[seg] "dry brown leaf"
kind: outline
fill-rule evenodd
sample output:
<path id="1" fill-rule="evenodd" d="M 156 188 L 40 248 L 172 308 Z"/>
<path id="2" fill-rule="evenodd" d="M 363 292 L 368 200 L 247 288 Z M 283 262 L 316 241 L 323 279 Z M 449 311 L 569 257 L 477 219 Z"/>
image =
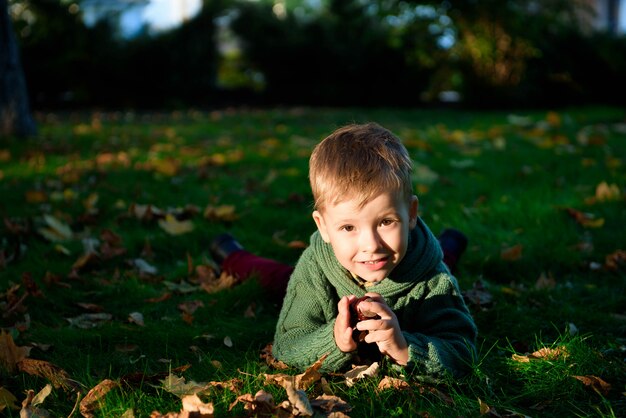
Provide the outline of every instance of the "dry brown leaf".
<path id="1" fill-rule="evenodd" d="M 41 404 L 50 393 L 52 389 L 50 385 L 46 385 L 36 396 L 33 390 L 27 390 L 27 396 L 22 403 L 22 408 L 20 411 L 20 418 L 46 418 L 50 416 L 50 413 L 46 410 L 35 406 Z"/>
<path id="2" fill-rule="evenodd" d="M 213 280 L 205 281 L 201 281 L 200 286 L 208 293 L 214 293 L 218 292 L 222 290 L 231 288 L 239 282 L 237 278 L 225 272 L 222 272 L 219 278 Z"/>
<path id="3" fill-rule="evenodd" d="M 69 374 L 63 369 L 53 364 L 43 360 L 25 358 L 18 362 L 17 366 L 19 370 L 30 375 L 42 377 L 50 381 L 55 388 L 61 388 L 66 391 L 71 390 L 77 390 L 78 386 L 76 382 L 70 378 Z"/>
<path id="4" fill-rule="evenodd" d="M 410 387 L 408 383 L 404 380 L 397 378 L 386 376 L 378 383 L 377 391 L 381 391 L 389 389 L 398 390 L 404 390 Z"/>
<path id="5" fill-rule="evenodd" d="M 87 418 L 91 418 L 95 416 L 94 413 L 98 407 L 99 401 L 106 396 L 107 393 L 120 385 L 116 382 L 109 379 L 105 379 L 92 388 L 80 402 L 80 412 L 83 417 Z"/>
<path id="6" fill-rule="evenodd" d="M 354 385 L 357 380 L 363 379 L 369 377 L 374 377 L 378 375 L 379 366 L 378 362 L 375 362 L 370 365 L 355 366 L 354 368 L 344 374 L 346 380 L 346 384 L 350 387 Z"/>
<path id="7" fill-rule="evenodd" d="M 523 363 L 527 363 L 533 360 L 557 360 L 561 358 L 567 358 L 569 354 L 566 347 L 562 346 L 561 347 L 553 348 L 544 347 L 532 353 L 533 354 L 523 355 L 513 354 L 511 358 L 515 361 Z"/>
<path id="8" fill-rule="evenodd" d="M 213 418 L 214 408 L 212 403 L 206 403 L 202 402 L 198 396 L 194 394 L 195 395 L 189 395 L 182 398 L 182 403 L 183 407 L 181 412 L 191 412 L 190 416 L 192 416 L 195 418 Z"/>
<path id="9" fill-rule="evenodd" d="M 340 414 L 346 412 L 350 412 L 352 409 L 351 405 L 350 405 L 339 397 L 327 395 L 322 395 L 310 401 L 311 406 L 315 409 L 323 411 L 325 415 L 334 414 L 333 416 L 341 416 L 336 414 Z"/>
<path id="10" fill-rule="evenodd" d="M 572 208 L 566 208 L 564 209 L 568 214 L 568 215 L 574 219 L 577 223 L 585 228 L 599 228 L 603 226 L 605 221 L 604 218 L 596 218 L 594 214 L 589 213 L 585 213 Z"/>
<path id="11" fill-rule="evenodd" d="M 321 375 L 319 371 L 324 361 L 328 356 L 328 354 L 325 354 L 318 360 L 301 374 L 296 376 L 296 381 L 295 381 L 297 389 L 305 390 L 309 387 L 316 382 L 321 379 Z"/>
<path id="12" fill-rule="evenodd" d="M 522 257 L 523 249 L 523 245 L 519 244 L 512 247 L 506 248 L 501 251 L 500 256 L 501 259 L 507 261 L 514 261 L 518 260 Z"/>
<path id="13" fill-rule="evenodd" d="M 251 394 L 245 394 L 238 397 L 235 401 L 231 403 L 228 409 L 230 412 L 238 403 L 244 403 L 244 409 L 249 412 L 251 416 L 269 416 L 274 415 L 277 408 L 274 402 L 272 395 L 260 389 L 253 397 Z"/>
<path id="14" fill-rule="evenodd" d="M 198 383 L 192 380 L 193 381 L 186 382 L 185 378 L 171 374 L 161 381 L 163 389 L 181 398 L 185 396 L 200 393 L 207 389 L 207 383 Z"/>
<path id="15" fill-rule="evenodd" d="M 296 389 L 294 384 L 290 381 L 288 381 L 285 387 L 289 401 L 293 407 L 296 411 L 295 415 L 313 416 L 314 412 L 305 391 Z"/>
<path id="16" fill-rule="evenodd" d="M 554 278 L 551 273 L 546 274 L 545 272 L 542 272 L 540 276 L 536 282 L 535 287 L 537 289 L 545 289 L 550 290 L 555 288 L 556 286 L 556 282 Z"/>
<path id="17" fill-rule="evenodd" d="M 194 300 L 190 301 L 186 301 L 181 303 L 177 306 L 180 311 L 190 314 L 192 314 L 198 309 L 202 307 L 204 307 L 204 303 L 200 300 Z"/>
<path id="18" fill-rule="evenodd" d="M 482 281 L 478 281 L 474 282 L 472 289 L 463 292 L 463 295 L 467 303 L 482 309 L 486 309 L 490 305 L 493 303 L 493 295 L 487 290 Z"/>
<path id="19" fill-rule="evenodd" d="M 16 371 L 18 363 L 28 357 L 30 353 L 31 347 L 20 347 L 15 344 L 12 336 L 8 333 L 2 330 L 0 334 L 0 362 L 5 369 L 11 374 L 12 374 Z"/>
<path id="20" fill-rule="evenodd" d="M 605 263 L 604 265 L 605 269 L 612 271 L 616 271 L 622 268 L 626 268 L 626 251 L 620 249 L 610 254 L 605 257 Z"/>
<path id="21" fill-rule="evenodd" d="M 495 410 L 496 409 L 483 402 L 479 397 L 478 399 L 479 405 L 480 415 L 486 415 L 490 417 L 498 418 L 502 416 Z"/>
<path id="22" fill-rule="evenodd" d="M 608 395 L 611 389 L 611 385 L 602 379 L 596 376 L 590 375 L 583 376 L 571 376 L 582 382 L 586 386 L 591 388 L 598 393 L 604 396 Z"/>
<path id="23" fill-rule="evenodd" d="M 273 368 L 280 370 L 285 370 L 289 368 L 289 366 L 283 362 L 275 359 L 272 353 L 273 344 L 269 343 L 262 349 L 260 354 L 260 358 L 265 360 L 266 364 Z"/>

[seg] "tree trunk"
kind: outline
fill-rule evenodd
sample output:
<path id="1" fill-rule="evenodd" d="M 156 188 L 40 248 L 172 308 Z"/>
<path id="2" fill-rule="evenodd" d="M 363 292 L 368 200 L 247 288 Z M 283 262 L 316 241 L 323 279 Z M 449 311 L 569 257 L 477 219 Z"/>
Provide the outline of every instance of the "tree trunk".
<path id="1" fill-rule="evenodd" d="M 26 85 L 21 65 L 17 43 L 13 31 L 11 19 L 8 12 L 8 5 L 7 0 L 0 0 L 0 138 L 11 135 L 22 137 L 30 136 L 36 134 L 36 125 L 30 111 Z"/>

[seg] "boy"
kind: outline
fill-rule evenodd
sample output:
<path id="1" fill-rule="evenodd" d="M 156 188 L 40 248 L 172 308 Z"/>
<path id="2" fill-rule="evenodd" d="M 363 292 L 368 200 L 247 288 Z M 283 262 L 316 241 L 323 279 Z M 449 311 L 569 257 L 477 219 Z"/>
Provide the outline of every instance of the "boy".
<path id="1" fill-rule="evenodd" d="M 418 201 L 411 184 L 412 163 L 407 151 L 398 138 L 376 123 L 351 125 L 338 129 L 320 143 L 311 154 L 309 174 L 315 205 L 313 217 L 318 230 L 311 237 L 310 246 L 303 252 L 289 280 L 275 334 L 273 353 L 276 358 L 303 370 L 327 353 L 322 371 L 338 371 L 364 359 L 370 360 L 383 356 L 412 373 L 435 375 L 464 373 L 472 359 L 477 329 L 464 302 L 456 280 L 443 262 L 442 250 L 436 238 L 418 216 Z M 378 317 L 353 324 L 349 306 L 364 295 L 370 298 L 358 304 L 360 309 Z M 359 331 L 365 331 L 363 341 L 352 336 Z"/>

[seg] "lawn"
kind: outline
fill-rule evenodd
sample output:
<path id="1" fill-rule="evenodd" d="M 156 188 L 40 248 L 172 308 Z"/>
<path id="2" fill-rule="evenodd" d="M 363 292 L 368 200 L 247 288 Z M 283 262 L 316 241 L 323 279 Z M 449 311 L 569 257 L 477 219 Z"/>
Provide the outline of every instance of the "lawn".
<path id="1" fill-rule="evenodd" d="M 288 415 L 308 406 L 295 402 L 294 394 L 305 394 L 319 416 L 472 416 L 505 417 L 626 416 L 626 114 L 622 109 L 592 107 L 571 109 L 475 112 L 457 110 L 347 109 L 234 109 L 161 113 L 38 113 L 39 135 L 31 140 L 0 138 L 0 309 L 3 329 L 0 339 L 0 408 L 5 416 L 35 416 L 44 409 L 52 416 L 140 417 L 183 416 L 181 399 L 193 393 L 215 417 L 270 413 Z M 400 374 L 383 362 L 375 375 L 351 381 L 341 373 L 302 377 L 296 392 L 285 375 L 299 375 L 300 371 L 280 368 L 266 355 L 280 307 L 265 296 L 255 279 L 233 286 L 228 276 L 219 276 L 207 250 L 210 240 L 228 230 L 251 252 L 294 264 L 314 229 L 307 175 L 308 156 L 316 143 L 341 124 L 376 120 L 402 138 L 416 164 L 414 178 L 422 217 L 435 233 L 449 227 L 461 229 L 471 241 L 461 261 L 458 280 L 479 328 L 478 355 L 468 377 L 440 380 Z"/>

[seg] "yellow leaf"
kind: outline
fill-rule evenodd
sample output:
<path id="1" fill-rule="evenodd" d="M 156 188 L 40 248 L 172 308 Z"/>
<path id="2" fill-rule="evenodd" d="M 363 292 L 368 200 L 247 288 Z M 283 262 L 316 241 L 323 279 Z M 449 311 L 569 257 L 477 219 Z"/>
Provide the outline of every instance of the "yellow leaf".
<path id="1" fill-rule="evenodd" d="M 236 220 L 238 217 L 235 212 L 235 205 L 223 205 L 215 207 L 210 205 L 205 208 L 204 213 L 204 218 L 211 220 L 222 221 L 230 222 Z"/>
<path id="2" fill-rule="evenodd" d="M 159 226 L 169 234 L 172 235 L 181 235 L 193 231 L 194 227 L 193 223 L 189 220 L 179 221 L 171 214 L 167 214 L 165 218 L 158 221 Z"/>
<path id="3" fill-rule="evenodd" d="M 557 112 L 551 111 L 546 115 L 546 120 L 550 126 L 555 127 L 557 127 L 561 125 L 561 118 L 560 116 Z"/>
<path id="4" fill-rule="evenodd" d="M 30 352 L 30 347 L 19 347 L 15 344 L 12 335 L 2 330 L 0 334 L 0 362 L 2 365 L 9 373 L 13 373 L 16 369 L 17 363 L 26 358 Z"/>
<path id="5" fill-rule="evenodd" d="M 20 408 L 17 404 L 17 398 L 13 394 L 3 387 L 0 387 L 0 412 L 1 412 L 8 407 L 8 408 L 16 410 Z"/>
<path id="6" fill-rule="evenodd" d="M 610 185 L 605 182 L 601 182 L 601 183 L 597 185 L 595 195 L 596 199 L 601 202 L 606 201 L 613 201 L 621 199 L 621 192 L 619 188 L 615 183 Z"/>

